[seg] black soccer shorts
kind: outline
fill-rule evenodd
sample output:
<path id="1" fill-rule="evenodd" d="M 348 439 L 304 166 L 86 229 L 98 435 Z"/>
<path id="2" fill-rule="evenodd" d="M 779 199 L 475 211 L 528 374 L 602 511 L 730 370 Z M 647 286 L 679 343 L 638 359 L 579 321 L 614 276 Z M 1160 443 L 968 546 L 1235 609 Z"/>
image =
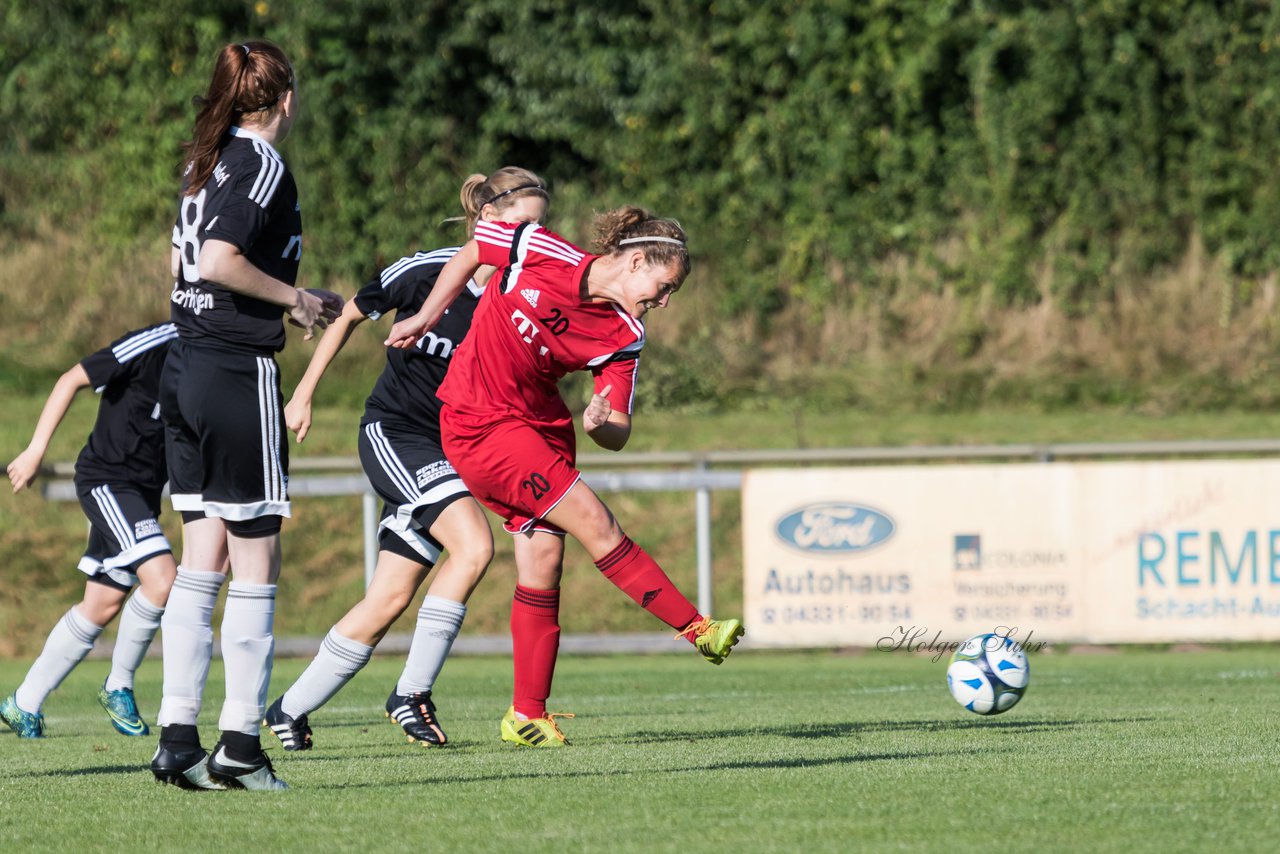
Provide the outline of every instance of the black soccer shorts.
<path id="1" fill-rule="evenodd" d="M 227 520 L 230 531 L 254 529 L 250 536 L 279 531 L 279 518 L 291 515 L 287 491 L 288 451 L 278 365 L 272 356 L 226 352 L 179 341 L 172 343 L 161 380 L 160 403 L 165 427 L 166 453 L 169 469 L 171 499 L 175 510 L 199 512 Z M 275 517 L 274 531 L 252 521 Z"/>
<path id="2" fill-rule="evenodd" d="M 379 546 L 383 549 L 431 567 L 438 559 L 443 547 L 428 532 L 446 506 L 471 495 L 436 442 L 420 434 L 378 420 L 361 426 L 358 444 L 359 453 L 363 469 L 375 491 L 384 501 L 379 528 Z"/>
<path id="3" fill-rule="evenodd" d="M 161 503 L 159 490 L 141 490 L 134 486 L 77 482 L 77 496 L 90 525 L 87 547 L 77 567 L 96 582 L 127 591 L 137 582 L 136 571 L 139 566 L 157 555 L 171 554 L 171 547 L 158 521 Z"/>

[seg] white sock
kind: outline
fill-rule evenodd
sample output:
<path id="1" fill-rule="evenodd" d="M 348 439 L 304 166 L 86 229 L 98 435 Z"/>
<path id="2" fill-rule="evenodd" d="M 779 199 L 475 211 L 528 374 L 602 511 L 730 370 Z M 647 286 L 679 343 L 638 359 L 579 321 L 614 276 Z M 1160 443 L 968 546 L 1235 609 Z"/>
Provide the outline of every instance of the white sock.
<path id="1" fill-rule="evenodd" d="M 403 696 L 418 692 L 430 692 L 463 622 L 466 612 L 465 604 L 427 594 L 418 613 L 418 619 L 405 666 L 397 686 L 397 693 Z"/>
<path id="2" fill-rule="evenodd" d="M 374 648 L 342 636 L 334 628 L 326 635 L 316 656 L 304 672 L 282 697 L 281 708 L 284 713 L 294 718 L 310 713 L 324 705 L 368 663 Z"/>
<path id="3" fill-rule="evenodd" d="M 219 721 L 219 730 L 226 732 L 239 732 L 257 736 L 266 707 L 267 693 L 272 669 L 274 644 L 273 628 L 276 584 L 255 584 L 233 581 L 229 585 L 221 629 L 221 645 L 225 671 L 226 695 Z"/>
<path id="4" fill-rule="evenodd" d="M 157 717 L 158 725 L 195 725 L 200 711 L 213 648 L 212 616 L 217 597 L 226 576 L 219 573 L 189 570 L 180 566 L 161 621 L 164 683 L 162 702 Z"/>
<path id="5" fill-rule="evenodd" d="M 107 691 L 133 688 L 135 674 L 160 626 L 164 608 L 155 606 L 143 594 L 139 588 L 127 601 L 123 609 L 112 659 L 112 668 L 104 686 Z"/>
<path id="6" fill-rule="evenodd" d="M 73 606 L 59 621 L 52 630 L 40 655 L 33 664 L 22 683 L 15 692 L 15 702 L 21 710 L 31 713 L 38 713 L 47 697 L 86 656 L 103 629 L 82 616 Z"/>

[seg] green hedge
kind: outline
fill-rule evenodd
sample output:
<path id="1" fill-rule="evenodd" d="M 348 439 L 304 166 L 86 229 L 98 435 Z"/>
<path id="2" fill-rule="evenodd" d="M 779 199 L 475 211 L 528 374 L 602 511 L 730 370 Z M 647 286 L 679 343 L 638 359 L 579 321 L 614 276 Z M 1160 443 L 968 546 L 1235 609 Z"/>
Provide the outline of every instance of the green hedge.
<path id="1" fill-rule="evenodd" d="M 179 0 L 163 3 L 102 2 L 8 3 L 0 41 L 0 221 L 9 240 L 31 234 L 40 219 L 81 229 L 108 244 L 166 231 L 174 207 L 180 142 L 191 130 L 190 97 L 200 91 L 219 44 L 255 35 L 277 39 L 295 59 L 302 88 L 304 117 L 285 150 L 300 178 L 307 231 L 306 276 L 357 277 L 438 233 L 464 173 L 516 162 L 542 172 L 554 183 L 556 226 L 580 237 L 591 209 L 635 201 L 680 218 L 692 233 L 699 262 L 721 273 L 727 312 L 759 315 L 796 301 L 821 307 L 858 284 L 870 295 L 894 286 L 881 262 L 896 255 L 924 261 L 942 283 L 967 291 L 989 289 L 1010 304 L 1039 300 L 1046 280 L 1068 305 L 1085 308 L 1107 298 L 1118 276 L 1153 270 L 1180 257 L 1193 231 L 1245 281 L 1280 268 L 1280 243 L 1271 239 L 1280 191 L 1280 19 L 1270 3 L 1193 0 L 1079 0 L 1049 3 L 928 0 L 718 0 L 709 4 L 666 0 L 474 0 L 470 2 L 359 0 L 298 4 Z"/>

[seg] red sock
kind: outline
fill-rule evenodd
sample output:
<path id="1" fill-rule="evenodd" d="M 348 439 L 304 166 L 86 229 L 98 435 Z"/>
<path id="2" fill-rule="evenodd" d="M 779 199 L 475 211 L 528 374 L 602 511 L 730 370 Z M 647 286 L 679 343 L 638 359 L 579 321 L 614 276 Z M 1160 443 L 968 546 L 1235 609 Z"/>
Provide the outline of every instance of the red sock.
<path id="1" fill-rule="evenodd" d="M 517 584 L 513 600 L 510 623 L 513 646 L 514 689 L 513 704 L 516 712 L 531 718 L 546 717 L 546 701 L 549 695 L 557 656 L 560 631 L 558 616 L 560 590 L 533 590 Z"/>
<path id="2" fill-rule="evenodd" d="M 595 562 L 604 576 L 650 613 L 677 630 L 687 628 L 698 616 L 697 609 L 678 589 L 657 563 L 640 547 L 624 535 L 622 541 L 606 555 Z"/>

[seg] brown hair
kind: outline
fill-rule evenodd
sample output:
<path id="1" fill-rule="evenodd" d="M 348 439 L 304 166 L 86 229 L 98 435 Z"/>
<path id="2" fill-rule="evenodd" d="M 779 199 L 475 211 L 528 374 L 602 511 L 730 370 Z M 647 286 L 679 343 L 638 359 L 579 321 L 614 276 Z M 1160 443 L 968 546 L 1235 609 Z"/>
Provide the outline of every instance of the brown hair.
<path id="1" fill-rule="evenodd" d="M 292 67 L 287 57 L 279 47 L 265 39 L 225 45 L 218 55 L 206 95 L 193 97 L 192 102 L 198 109 L 192 139 L 183 145 L 187 195 L 198 192 L 209 179 L 216 165 L 229 128 L 240 121 L 241 116 L 277 109 L 281 99 L 293 86 Z"/>
<path id="2" fill-rule="evenodd" d="M 597 215 L 595 220 L 594 251 L 598 254 L 611 254 L 634 249 L 643 251 L 647 264 L 664 267 L 674 261 L 679 261 L 679 281 L 683 281 L 691 270 L 686 234 L 676 220 L 657 217 L 644 209 L 632 206 L 625 206 Z M 635 238 L 659 237 L 667 240 L 643 241 Z M 623 246 L 622 241 L 630 241 Z"/>
<path id="3" fill-rule="evenodd" d="M 468 238 L 474 234 L 475 226 L 485 205 L 493 204 L 499 214 L 520 198 L 535 194 L 549 202 L 550 196 L 543 180 L 533 172 L 519 167 L 506 166 L 488 176 L 478 173 L 468 176 L 461 188 L 460 199 L 465 215 Z"/>

